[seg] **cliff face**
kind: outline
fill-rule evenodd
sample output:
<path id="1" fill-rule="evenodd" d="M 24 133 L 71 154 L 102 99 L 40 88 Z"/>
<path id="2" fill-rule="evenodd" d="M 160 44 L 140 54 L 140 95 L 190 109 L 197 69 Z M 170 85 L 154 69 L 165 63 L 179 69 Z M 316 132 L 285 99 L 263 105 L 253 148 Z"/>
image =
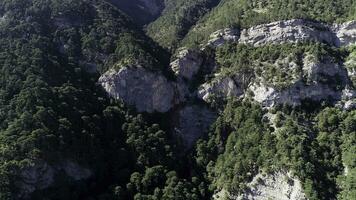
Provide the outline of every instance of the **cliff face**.
<path id="1" fill-rule="evenodd" d="M 211 36 L 208 44 L 216 47 L 220 46 L 226 42 L 234 42 L 238 40 L 239 43 L 252 45 L 255 46 L 259 46 L 271 44 L 295 43 L 308 41 L 324 43 L 338 47 L 356 44 L 356 21 L 351 21 L 346 23 L 330 25 L 299 19 L 292 19 L 294 20 L 279 21 L 267 24 L 263 24 L 239 31 L 235 29 L 225 29 L 214 32 Z"/>
<path id="2" fill-rule="evenodd" d="M 179 90 L 176 90 L 173 83 L 169 81 L 161 74 L 149 71 L 140 66 L 133 66 L 131 67 L 124 67 L 118 71 L 111 70 L 107 72 L 100 77 L 99 82 L 111 97 L 121 100 L 128 105 L 133 106 L 136 108 L 138 112 L 166 112 L 168 111 L 181 100 Z"/>
<path id="3" fill-rule="evenodd" d="M 231 199 L 236 200 L 242 200 L 246 199 L 253 200 L 264 200 L 268 199 L 283 200 L 306 200 L 305 194 L 304 194 L 300 180 L 294 177 L 289 173 L 280 171 L 270 174 L 260 174 L 256 175 L 250 183 L 248 183 L 247 188 L 241 195 L 235 196 L 231 195 L 226 191 L 223 190 L 214 196 L 215 200 Z"/>
<path id="4" fill-rule="evenodd" d="M 235 43 L 246 44 L 258 47 L 263 45 L 308 42 L 319 42 L 334 46 L 348 46 L 356 43 L 355 21 L 342 24 L 329 26 L 324 24 L 302 20 L 293 20 L 281 21 L 261 25 L 240 31 L 233 29 L 223 29 L 213 33 L 209 42 L 199 50 L 181 49 L 170 66 L 170 70 L 176 75 L 176 80 L 168 81 L 162 74 L 150 71 L 141 66 L 124 67 L 118 71 L 109 71 L 100 77 L 99 82 L 111 97 L 121 100 L 126 104 L 136 108 L 138 112 L 176 112 L 175 108 L 185 102 L 191 102 L 198 99 L 210 104 L 219 99 L 225 100 L 229 98 L 251 98 L 265 107 L 270 108 L 277 105 L 286 104 L 292 106 L 300 106 L 304 100 L 311 100 L 317 102 L 325 101 L 337 104 L 346 109 L 351 109 L 354 105 L 353 94 L 355 90 L 351 89 L 346 93 L 346 86 L 350 85 L 349 81 L 353 73 L 353 68 L 345 69 L 344 64 L 335 62 L 332 58 L 326 56 L 317 58 L 307 53 L 291 61 L 290 57 L 278 59 L 271 63 L 257 62 L 249 74 L 244 74 L 238 71 L 232 71 L 228 73 L 213 74 L 218 70 L 213 61 L 207 62 L 210 58 L 206 57 L 206 49 L 216 49 L 227 43 Z M 207 129 L 184 123 L 186 122 L 195 123 L 198 113 L 195 107 L 189 107 L 190 103 L 188 107 L 180 111 L 177 128 L 178 132 L 184 132 L 181 136 L 185 139 L 189 147 Z M 277 81 L 274 76 L 268 77 L 265 72 L 272 68 L 285 75 L 282 81 Z M 201 80 L 201 76 L 208 77 L 208 81 Z M 187 130 L 187 125 L 192 128 Z M 210 69 L 212 65 L 214 69 Z"/>

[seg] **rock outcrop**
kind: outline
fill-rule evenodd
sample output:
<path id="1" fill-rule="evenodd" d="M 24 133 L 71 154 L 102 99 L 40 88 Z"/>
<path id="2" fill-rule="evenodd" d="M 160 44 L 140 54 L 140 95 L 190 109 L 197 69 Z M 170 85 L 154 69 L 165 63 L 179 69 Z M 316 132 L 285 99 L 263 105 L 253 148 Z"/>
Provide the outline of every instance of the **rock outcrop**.
<path id="1" fill-rule="evenodd" d="M 208 132 L 209 129 L 212 124 L 217 118 L 217 113 L 204 106 L 198 105 L 189 105 L 177 110 L 173 117 L 172 123 L 175 135 L 179 137 L 183 140 L 183 144 L 188 148 L 192 147 L 197 140 L 201 137 Z"/>
<path id="2" fill-rule="evenodd" d="M 201 99 L 208 103 L 212 102 L 215 98 L 219 98 L 217 99 L 223 98 L 225 99 L 229 97 L 237 97 L 242 95 L 244 91 L 243 90 L 239 84 L 233 78 L 229 77 L 224 77 L 222 78 L 218 78 L 208 83 L 206 83 L 202 85 L 198 88 L 198 92 L 197 94 L 199 99 Z"/>
<path id="3" fill-rule="evenodd" d="M 190 80 L 198 73 L 203 61 L 202 55 L 198 52 L 193 50 L 183 49 L 181 50 L 180 50 L 177 56 L 177 59 L 173 61 L 170 65 L 171 68 L 178 77 L 182 77 L 188 80 Z"/>
<path id="4" fill-rule="evenodd" d="M 55 165 L 51 165 L 43 161 L 39 161 L 32 165 L 21 170 L 19 177 L 15 183 L 17 187 L 18 187 L 20 191 L 18 195 L 19 199 L 25 199 L 29 197 L 29 195 L 35 191 L 45 189 L 53 185 L 57 176 L 62 172 L 67 176 L 73 180 L 78 181 L 88 179 L 92 174 L 91 170 L 87 169 L 72 161 L 67 160 Z"/>
<path id="5" fill-rule="evenodd" d="M 207 45 L 210 46 L 214 47 L 218 47 L 224 45 L 225 43 L 232 42 L 237 42 L 239 38 L 239 31 L 236 29 L 227 28 L 225 29 L 219 30 L 211 34 Z"/>
<path id="6" fill-rule="evenodd" d="M 228 42 L 237 42 L 243 44 L 247 44 L 255 46 L 260 46 L 268 44 L 273 44 L 294 43 L 311 41 L 325 43 L 336 47 L 345 46 L 356 44 L 356 21 L 352 21 L 341 24 L 336 24 L 332 25 L 300 19 L 293 19 L 291 20 L 279 21 L 266 24 L 263 24 L 239 31 L 235 29 L 225 29 L 219 30 L 211 34 L 207 46 L 218 47 Z"/>
<path id="7" fill-rule="evenodd" d="M 271 84 L 267 84 L 263 81 L 252 84 L 249 89 L 253 94 L 253 99 L 258 102 L 262 103 L 263 106 L 267 107 L 271 107 L 278 104 L 287 104 L 293 106 L 300 106 L 303 100 L 320 101 L 328 101 L 335 102 L 340 100 L 343 92 L 339 89 L 345 87 L 348 79 L 346 70 L 342 68 L 339 64 L 333 63 L 331 59 L 325 58 L 320 61 L 316 61 L 310 56 L 306 56 L 303 61 L 302 72 L 298 75 L 299 79 L 295 79 L 289 86 L 283 89 L 279 89 Z"/>
<path id="8" fill-rule="evenodd" d="M 333 29 L 338 39 L 336 43 L 337 46 L 343 46 L 356 45 L 356 20 L 355 20 L 353 21 L 352 21 L 337 25 L 334 25 Z"/>
<path id="9" fill-rule="evenodd" d="M 227 191 L 220 192 L 219 194 L 215 195 L 215 200 L 223 200 L 223 197 L 229 197 L 229 199 L 238 200 L 246 200 L 244 199 L 253 200 L 265 200 L 269 199 L 278 200 L 306 200 L 306 197 L 303 191 L 302 186 L 300 180 L 294 177 L 289 173 L 280 171 L 275 173 L 265 175 L 261 174 L 257 174 L 250 183 L 248 183 L 247 188 L 241 195 L 235 196 L 229 195 Z"/>
<path id="10" fill-rule="evenodd" d="M 157 72 L 153 72 L 146 69 L 141 66 L 133 66 L 129 67 L 124 67 L 117 71 L 115 70 L 110 70 L 104 74 L 99 78 L 99 82 L 109 95 L 114 98 L 121 100 L 128 105 L 133 106 L 137 109 L 138 112 L 146 112 L 150 113 L 155 112 L 167 112 L 175 105 L 179 103 L 183 98 L 179 92 L 180 90 L 175 87 L 175 84 L 169 81 L 161 74 Z"/>
<path id="11" fill-rule="evenodd" d="M 316 23 L 299 19 L 291 20 L 274 22 L 272 23 L 259 25 L 248 29 L 244 29 L 241 33 L 241 36 L 238 43 L 249 44 L 256 46 L 259 46 L 267 44 L 280 44 L 288 42 L 293 43 L 308 41 L 312 41 L 323 42 L 331 45 L 335 45 L 335 37 L 334 32 L 330 31 L 329 27 L 325 25 L 320 23 Z"/>

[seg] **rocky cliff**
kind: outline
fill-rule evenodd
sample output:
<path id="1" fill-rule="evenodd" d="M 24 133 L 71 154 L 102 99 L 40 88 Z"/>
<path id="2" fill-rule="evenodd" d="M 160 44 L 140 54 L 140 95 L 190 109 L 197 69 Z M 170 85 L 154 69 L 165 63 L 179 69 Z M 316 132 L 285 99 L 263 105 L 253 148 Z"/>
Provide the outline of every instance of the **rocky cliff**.
<path id="1" fill-rule="evenodd" d="M 215 200 L 233 199 L 234 200 L 265 200 L 269 199 L 280 200 L 306 200 L 305 194 L 304 194 L 300 180 L 298 178 L 294 177 L 289 173 L 280 171 L 270 174 L 257 174 L 250 183 L 247 184 L 247 188 L 241 195 L 235 196 L 228 193 L 227 191 L 223 190 L 216 194 L 214 197 Z"/>
<path id="2" fill-rule="evenodd" d="M 219 30 L 211 34 L 208 44 L 216 47 L 220 46 L 226 42 L 238 42 L 243 44 L 247 44 L 255 46 L 259 46 L 269 44 L 273 44 L 294 43 L 310 41 L 324 43 L 338 47 L 356 44 L 356 20 L 341 24 L 334 24 L 330 25 L 301 19 L 292 19 L 294 20 L 279 21 L 267 24 L 263 24 L 239 31 L 235 29 L 225 29 Z"/>
<path id="3" fill-rule="evenodd" d="M 99 82 L 110 96 L 119 100 L 121 100 L 128 105 L 133 106 L 137 109 L 138 112 L 146 112 L 150 113 L 155 112 L 167 112 L 175 105 L 182 101 L 183 98 L 179 92 L 180 90 L 175 87 L 175 83 L 168 81 L 166 77 L 159 73 L 150 71 L 140 66 L 127 66 L 129 67 L 124 67 L 117 71 L 115 70 L 111 70 L 107 72 L 100 77 Z"/>

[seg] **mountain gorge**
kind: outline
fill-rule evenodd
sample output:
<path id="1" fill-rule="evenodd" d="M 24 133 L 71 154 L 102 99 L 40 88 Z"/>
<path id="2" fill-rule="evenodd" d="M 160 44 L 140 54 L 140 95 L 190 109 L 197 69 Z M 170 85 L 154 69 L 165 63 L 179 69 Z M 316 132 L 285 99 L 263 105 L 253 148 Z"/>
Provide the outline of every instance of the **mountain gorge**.
<path id="1" fill-rule="evenodd" d="M 333 199 L 348 200 L 356 198 L 356 60 L 356 2 L 352 0 L 323 1 L 255 0 L 133 0 L 5 0 L 0 3 L 0 199 L 67 199 L 200 200 L 204 199 L 225 200 L 264 200 L 268 199 L 289 200 L 316 200 Z"/>

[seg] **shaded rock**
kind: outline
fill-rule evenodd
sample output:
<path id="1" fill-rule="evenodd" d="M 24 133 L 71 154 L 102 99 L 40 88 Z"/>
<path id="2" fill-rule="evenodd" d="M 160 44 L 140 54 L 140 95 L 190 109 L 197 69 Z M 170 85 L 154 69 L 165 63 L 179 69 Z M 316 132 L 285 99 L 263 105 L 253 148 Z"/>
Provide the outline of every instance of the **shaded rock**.
<path id="1" fill-rule="evenodd" d="M 190 80 L 198 73 L 203 61 L 202 55 L 198 52 L 193 50 L 183 49 L 178 54 L 177 59 L 170 64 L 171 69 L 172 69 L 177 76 L 187 78 L 185 79 Z"/>
<path id="2" fill-rule="evenodd" d="M 18 197 L 20 199 L 24 199 L 29 198 L 30 194 L 38 190 L 42 190 L 51 187 L 54 183 L 57 175 L 62 171 L 69 177 L 76 181 L 84 180 L 89 178 L 92 174 L 91 170 L 83 167 L 72 161 L 67 160 L 62 162 L 55 165 L 51 165 L 43 161 L 39 161 L 32 165 L 22 169 L 17 180 L 15 184 L 20 190 Z"/>
<path id="3" fill-rule="evenodd" d="M 117 71 L 114 70 L 110 70 L 101 76 L 98 81 L 108 94 L 112 97 L 121 100 L 126 104 L 135 107 L 138 112 L 146 112 L 150 113 L 155 112 L 167 112 L 175 105 L 179 103 L 182 98 L 172 82 L 170 82 L 161 74 L 157 72 L 153 72 L 146 69 L 141 66 L 131 66 L 129 67 L 124 67 Z"/>
<path id="4" fill-rule="evenodd" d="M 250 44 L 255 46 L 259 46 L 267 44 L 272 44 L 293 43 L 309 41 L 313 41 L 325 43 L 332 45 L 335 45 L 335 34 L 326 25 L 319 23 L 312 22 L 300 19 L 292 19 L 294 20 L 280 21 L 274 22 L 272 23 L 259 25 L 251 28 L 242 30 L 239 42 L 245 44 Z"/>
<path id="5" fill-rule="evenodd" d="M 176 111 L 174 115 L 172 125 L 173 123 L 173 130 L 175 135 L 182 138 L 184 145 L 188 148 L 192 147 L 197 140 L 205 134 L 207 133 L 210 127 L 215 121 L 217 118 L 217 114 L 213 111 L 204 106 L 196 105 L 188 105 Z"/>

